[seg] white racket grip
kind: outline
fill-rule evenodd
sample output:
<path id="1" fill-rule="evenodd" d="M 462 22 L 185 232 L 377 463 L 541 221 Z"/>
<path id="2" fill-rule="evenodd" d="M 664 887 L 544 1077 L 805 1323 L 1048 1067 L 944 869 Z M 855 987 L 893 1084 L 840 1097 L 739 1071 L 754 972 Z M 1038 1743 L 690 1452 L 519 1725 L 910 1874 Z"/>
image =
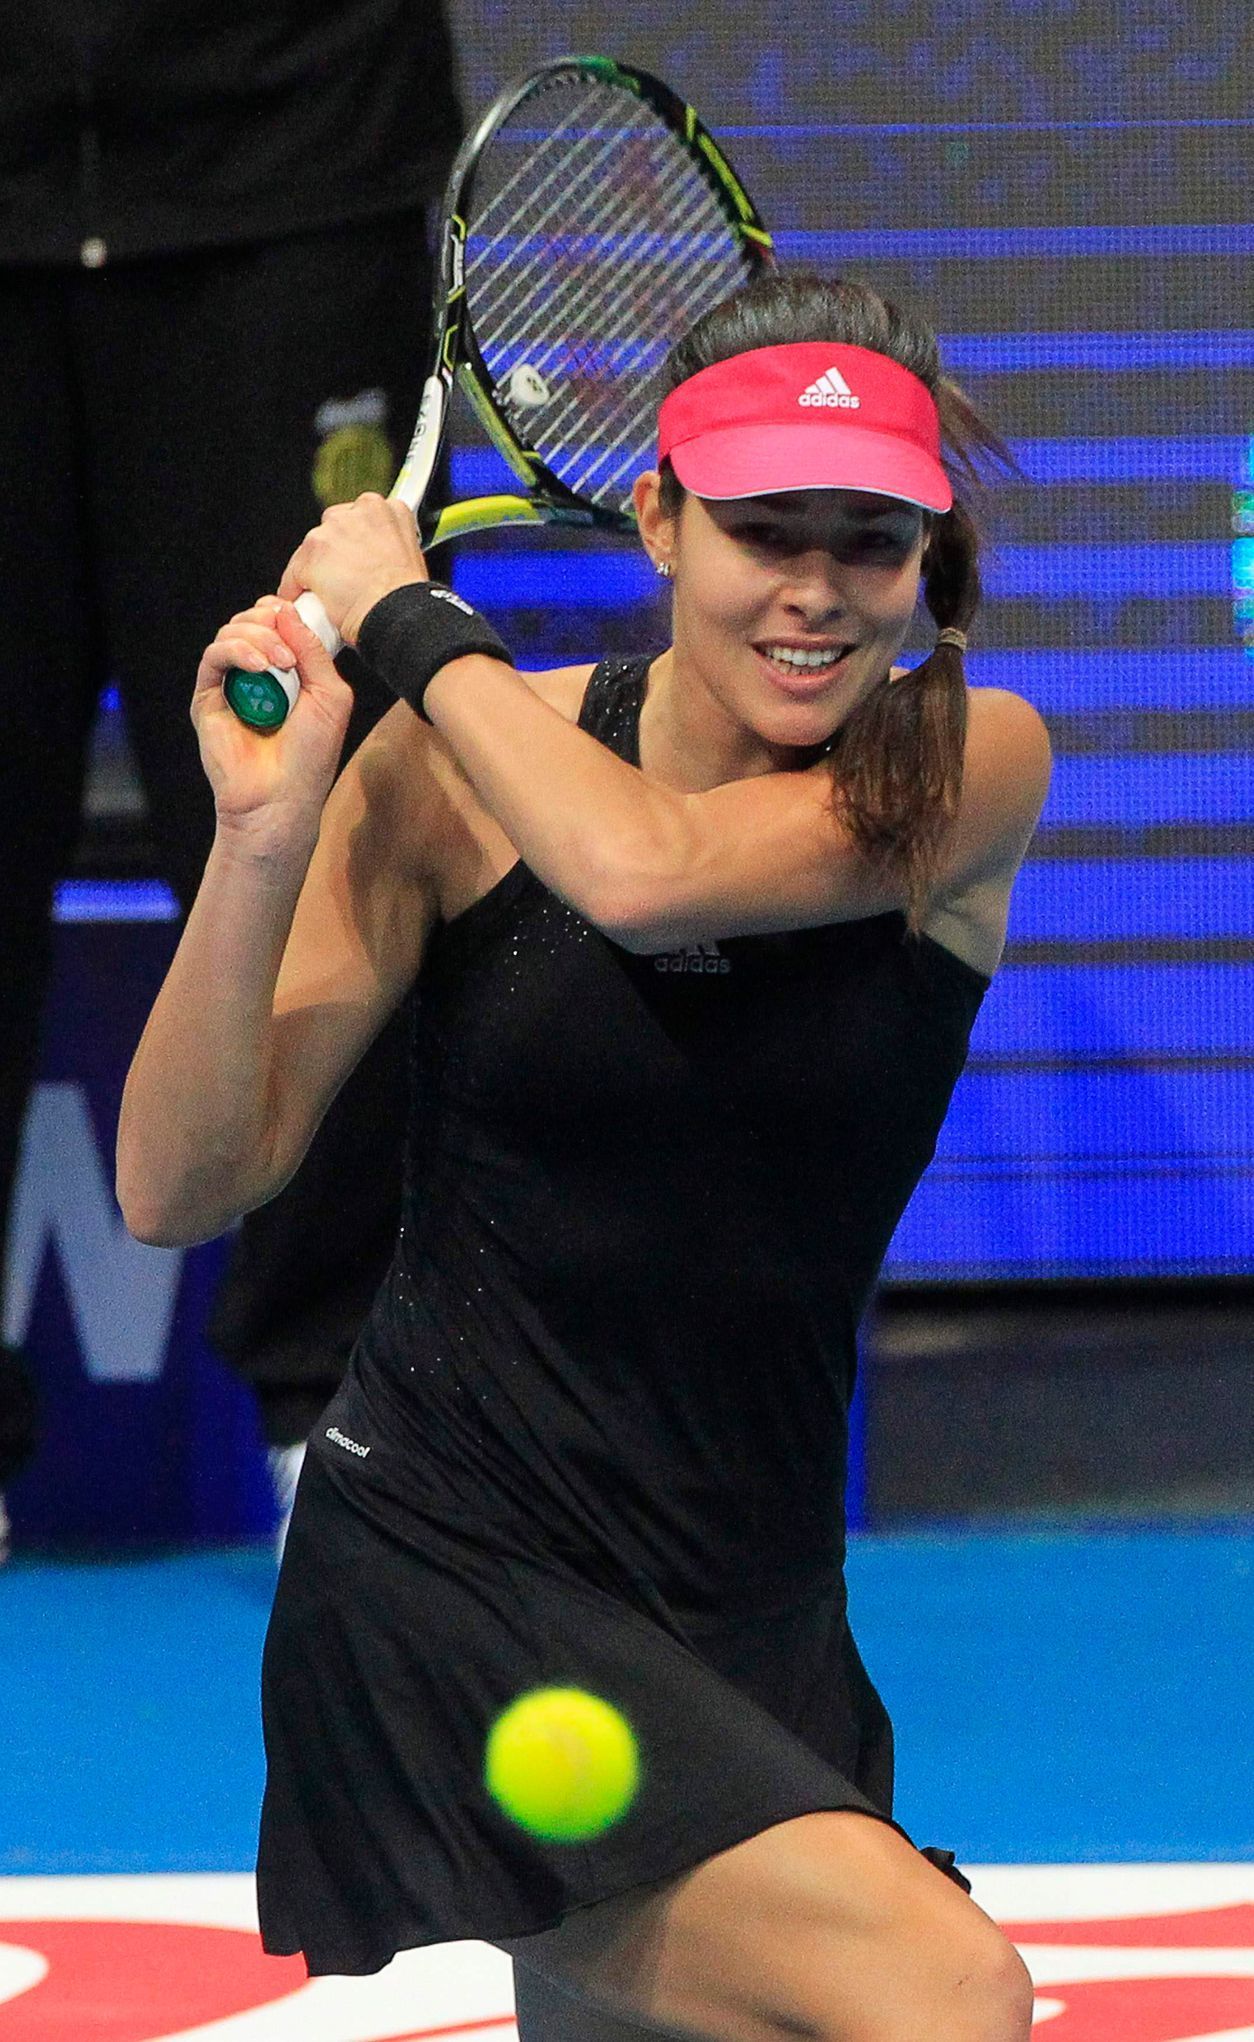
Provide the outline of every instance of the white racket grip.
<path id="1" fill-rule="evenodd" d="M 319 598 L 310 590 L 306 590 L 295 600 L 294 607 L 307 628 L 318 638 L 331 658 L 335 658 L 342 648 L 344 642 L 338 631 L 329 618 Z"/>

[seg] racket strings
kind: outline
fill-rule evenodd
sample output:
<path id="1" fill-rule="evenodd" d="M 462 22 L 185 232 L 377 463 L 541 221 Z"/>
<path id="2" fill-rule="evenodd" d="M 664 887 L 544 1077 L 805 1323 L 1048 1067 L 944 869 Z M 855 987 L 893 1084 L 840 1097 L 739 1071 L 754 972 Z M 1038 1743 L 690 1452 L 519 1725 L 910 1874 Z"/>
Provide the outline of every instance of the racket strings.
<path id="1" fill-rule="evenodd" d="M 579 190 L 615 150 L 622 151 L 625 131 L 620 123 L 607 144 L 573 176 L 575 156 L 559 159 L 538 187 L 532 203 L 556 181 L 560 187 L 552 203 L 537 217 L 528 218 L 520 208 L 510 220 L 507 234 L 498 234 L 484 249 L 479 261 L 490 264 L 479 305 L 479 316 L 501 322 L 515 311 L 520 291 L 542 265 L 546 266 L 543 279 L 546 289 L 551 287 L 549 268 L 555 256 L 569 268 L 572 241 L 595 245 L 599 237 L 609 241 L 616 214 L 626 217 L 640 214 L 640 177 L 634 189 L 624 192 L 626 180 L 620 176 L 602 181 L 598 205 L 571 222 L 573 203 Z M 661 200 L 661 171 L 669 170 L 673 184 L 676 165 L 700 184 L 716 223 L 726 235 L 726 224 L 700 174 L 694 172 L 686 153 L 660 124 L 656 132 L 638 129 L 631 140 L 666 144 L 666 155 L 657 152 L 649 167 L 655 195 Z M 510 248 L 537 242 L 531 260 L 511 273 L 508 264 Z M 545 237 L 543 231 L 558 208 L 564 208 L 567 224 L 559 235 Z M 658 225 L 673 218 L 673 209 L 658 203 Z M 482 217 L 471 228 L 476 243 L 481 240 Z M 516 190 L 518 174 L 509 183 Z M 581 268 L 590 267 L 586 255 Z"/>
<path id="2" fill-rule="evenodd" d="M 474 279 L 470 286 L 477 328 L 512 328 L 521 340 L 553 325 L 548 309 L 555 301 L 555 294 L 589 282 L 593 291 L 603 288 L 612 268 L 621 271 L 632 239 L 650 235 L 649 228 L 634 227 L 621 193 L 602 184 L 599 202 L 572 222 L 569 208 L 575 192 L 565 194 L 566 225 L 551 235 L 546 233 L 547 220 L 521 223 L 517 237 L 508 245 L 492 244 L 479 257 L 486 270 L 486 286 L 481 298 Z M 521 268 L 510 266 L 516 249 L 535 251 Z"/>
<path id="3" fill-rule="evenodd" d="M 569 238 L 568 232 L 545 235 L 543 230 L 560 210 L 568 216 L 578 193 L 622 145 L 622 120 L 607 136 L 605 124 L 594 123 L 586 106 L 582 114 L 588 125 L 582 140 L 571 147 L 560 146 L 558 138 L 569 133 L 571 121 L 565 122 L 538 146 L 530 137 L 522 141 L 523 162 L 506 185 L 471 223 L 470 232 L 496 258 L 490 277 L 502 280 L 503 288 L 491 307 L 496 317 L 504 317 L 512 299 L 561 241 Z M 515 206 L 502 227 L 487 236 L 484 223 L 508 193 L 515 196 Z M 509 274 L 507 253 L 512 246 L 534 244 L 535 253 L 522 269 Z M 552 151 L 552 167 L 519 201 L 516 196 L 522 181 Z M 494 138 L 498 151 L 512 141 L 507 129 Z M 613 200 L 613 180 L 606 179 L 602 187 Z M 485 298 L 492 300 L 490 285 Z M 543 210 L 535 211 L 547 197 Z"/>
<path id="4" fill-rule="evenodd" d="M 650 350 L 653 359 L 642 378 L 639 372 L 641 355 L 647 345 L 635 336 L 601 352 L 611 373 L 593 385 L 574 386 L 556 411 L 543 417 L 535 433 L 541 453 L 569 485 L 599 497 L 611 491 L 624 472 L 652 453 L 655 412 L 660 398 L 660 370 L 670 343 L 695 318 L 744 280 L 744 269 L 720 256 L 706 258 L 701 267 L 710 274 L 697 279 L 690 258 L 683 264 L 682 285 L 667 281 L 660 292 L 655 278 L 650 309 L 655 330 L 660 323 L 661 331 Z M 581 437 L 569 448 L 569 459 L 562 463 L 560 441 L 577 430 Z M 626 357 L 626 367 L 638 371 L 625 383 L 618 370 Z M 626 449 L 613 469 L 605 466 L 620 447 Z"/>
<path id="5" fill-rule="evenodd" d="M 468 309 L 478 345 L 511 421 L 567 486 L 600 501 L 633 466 L 637 470 L 651 458 L 660 365 L 668 346 L 698 315 L 746 279 L 750 265 L 737 228 L 680 140 L 633 103 L 629 123 L 620 110 L 623 93 L 599 88 L 595 99 L 613 107 L 612 133 L 592 121 L 589 94 L 538 145 L 530 133 L 525 160 L 506 177 L 470 226 L 467 274 Z M 507 388 L 511 362 L 565 381 L 550 399 L 515 405 Z M 482 231 L 490 218 L 497 222 L 494 235 Z"/>
<path id="6" fill-rule="evenodd" d="M 599 312 L 598 338 L 608 325 L 621 332 L 619 316 L 629 302 L 637 312 L 632 338 L 619 341 L 609 352 L 616 371 L 622 357 L 639 357 L 643 349 L 638 330 L 642 324 L 652 325 L 658 335 L 652 346 L 654 370 L 660 368 L 667 345 L 683 327 L 742 280 L 745 267 L 736 249 L 730 248 L 724 227 L 716 234 L 695 231 L 695 219 L 704 206 L 704 194 L 699 194 L 697 207 L 689 206 L 694 232 L 688 233 L 688 215 L 674 222 L 663 251 L 660 275 L 650 278 L 651 290 L 647 321 L 638 316 L 639 276 L 599 304 L 595 278 L 574 299 L 560 308 L 564 319 L 569 323 Z M 610 402 L 601 406 L 605 416 L 637 397 L 632 416 L 648 410 L 653 401 L 652 390 L 640 401 L 640 383 L 636 382 L 623 394 L 611 384 L 600 394 Z M 543 422 L 547 433 L 558 433 L 579 402 L 576 396 Z M 550 346 L 546 355 L 533 361 L 542 374 L 547 361 L 557 352 L 559 343 Z M 705 244 L 703 253 L 697 259 L 696 250 Z"/>
<path id="7" fill-rule="evenodd" d="M 569 381 L 564 402 L 532 425 L 531 434 L 539 452 L 568 485 L 598 498 L 609 492 L 625 469 L 646 464 L 652 450 L 654 419 L 660 396 L 660 370 L 667 346 L 689 320 L 726 294 L 741 278 L 739 271 L 729 277 L 720 263 L 716 287 L 697 297 L 690 291 L 655 294 L 654 307 L 672 315 L 643 377 L 632 375 L 625 388 L 619 365 L 639 369 L 643 348 L 639 337 L 600 349 L 600 374 L 591 374 L 576 361 L 576 374 Z M 594 479 L 617 449 L 626 446 L 618 465 L 603 473 L 593 490 Z"/>
<path id="8" fill-rule="evenodd" d="M 665 243 L 659 250 L 651 225 L 641 224 L 617 253 L 618 262 L 624 267 L 633 261 L 641 244 L 652 248 L 659 260 L 663 282 L 668 283 L 675 258 L 680 255 L 690 256 L 694 241 L 703 238 L 715 243 L 714 256 L 726 261 L 727 251 L 726 223 L 716 218 L 713 231 L 708 226 L 700 236 L 696 231 L 696 216 L 703 210 L 708 211 L 708 194 L 703 190 L 690 197 L 686 210 L 668 224 Z M 568 323 L 584 318 L 599 304 L 604 324 L 616 318 L 626 293 L 619 291 L 610 299 L 603 293 L 604 273 L 600 265 L 587 264 L 574 297 L 562 306 L 564 321 Z M 546 362 L 559 352 L 562 342 L 555 338 L 543 355 L 530 357 L 542 373 Z M 627 292 L 638 288 L 638 277 L 630 277 Z M 618 352 L 630 351 L 634 342 L 621 342 Z M 521 344 L 526 346 L 530 336 L 520 336 Z"/>
<path id="9" fill-rule="evenodd" d="M 511 198 L 524 177 L 533 169 L 534 163 L 525 149 L 519 167 L 476 214 L 476 231 L 483 231 L 492 215 Z M 555 149 L 562 140 L 569 137 L 576 124 L 587 120 L 587 94 L 580 94 L 568 114 L 553 126 L 544 139 L 545 149 Z M 549 181 L 561 173 L 563 159 L 556 159 Z M 577 143 L 567 154 L 564 160 L 567 166 L 580 147 Z M 496 144 L 507 134 L 508 128 L 504 126 L 493 139 Z"/>

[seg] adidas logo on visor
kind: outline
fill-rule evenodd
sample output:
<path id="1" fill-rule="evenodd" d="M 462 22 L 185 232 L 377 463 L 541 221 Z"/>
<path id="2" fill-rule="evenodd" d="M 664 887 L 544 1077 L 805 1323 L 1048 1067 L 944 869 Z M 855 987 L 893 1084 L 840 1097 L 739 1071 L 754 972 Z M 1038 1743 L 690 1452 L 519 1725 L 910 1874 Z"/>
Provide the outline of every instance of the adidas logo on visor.
<path id="1" fill-rule="evenodd" d="M 829 408 L 860 408 L 860 400 L 852 391 L 838 369 L 834 367 L 823 374 L 803 391 L 798 400 L 799 406 Z"/>

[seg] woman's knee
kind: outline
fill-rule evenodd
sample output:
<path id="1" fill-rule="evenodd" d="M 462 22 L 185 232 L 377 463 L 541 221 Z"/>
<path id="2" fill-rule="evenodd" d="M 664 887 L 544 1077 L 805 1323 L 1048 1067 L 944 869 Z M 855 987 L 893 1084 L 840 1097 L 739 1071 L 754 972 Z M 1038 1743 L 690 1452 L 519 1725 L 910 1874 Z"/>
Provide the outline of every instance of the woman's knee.
<path id="1" fill-rule="evenodd" d="M 971 2042 L 1027 2042 L 1032 2030 L 1035 1994 L 1031 1976 L 1018 1951 L 999 1929 L 982 1938 L 978 1959 L 965 1983 L 966 2006 L 970 2017 Z"/>
<path id="2" fill-rule="evenodd" d="M 956 1913 L 946 1907 L 939 1918 L 924 1911 L 915 1922 L 897 1923 L 886 1931 L 879 1969 L 885 1987 L 877 2005 L 868 2006 L 865 2029 L 855 2022 L 857 2042 L 915 2042 L 923 2034 L 944 2042 L 1028 2042 L 1033 2024 L 1034 1992 L 1031 1976 L 1013 1944 L 975 1904 L 967 1901 Z M 847 2004 L 831 2022 L 830 2035 L 844 2039 Z"/>
<path id="3" fill-rule="evenodd" d="M 819 1818 L 808 1834 L 796 1833 L 815 1869 L 831 1869 L 827 1903 L 809 1912 L 801 1973 L 823 1981 L 811 2004 L 817 2015 L 813 2032 L 825 2042 L 916 2042 L 924 2035 L 938 2042 L 1027 2042 L 1032 2027 L 1033 1993 L 1031 1977 L 1013 1944 L 973 1900 L 888 1826 L 854 1815 Z"/>

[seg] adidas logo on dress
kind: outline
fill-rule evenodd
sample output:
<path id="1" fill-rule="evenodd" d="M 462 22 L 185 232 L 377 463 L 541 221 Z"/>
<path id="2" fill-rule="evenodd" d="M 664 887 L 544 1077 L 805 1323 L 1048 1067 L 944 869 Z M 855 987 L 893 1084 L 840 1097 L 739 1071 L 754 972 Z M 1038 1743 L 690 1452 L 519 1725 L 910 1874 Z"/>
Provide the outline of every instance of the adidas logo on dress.
<path id="1" fill-rule="evenodd" d="M 830 408 L 860 408 L 860 400 L 852 391 L 838 369 L 834 367 L 823 374 L 800 395 L 798 402 L 800 406 Z"/>
<path id="2" fill-rule="evenodd" d="M 695 973 L 705 975 L 717 974 L 725 975 L 731 971 L 731 961 L 721 954 L 717 943 L 692 944 L 678 950 L 654 955 L 654 962 L 656 971 L 667 973 Z"/>

